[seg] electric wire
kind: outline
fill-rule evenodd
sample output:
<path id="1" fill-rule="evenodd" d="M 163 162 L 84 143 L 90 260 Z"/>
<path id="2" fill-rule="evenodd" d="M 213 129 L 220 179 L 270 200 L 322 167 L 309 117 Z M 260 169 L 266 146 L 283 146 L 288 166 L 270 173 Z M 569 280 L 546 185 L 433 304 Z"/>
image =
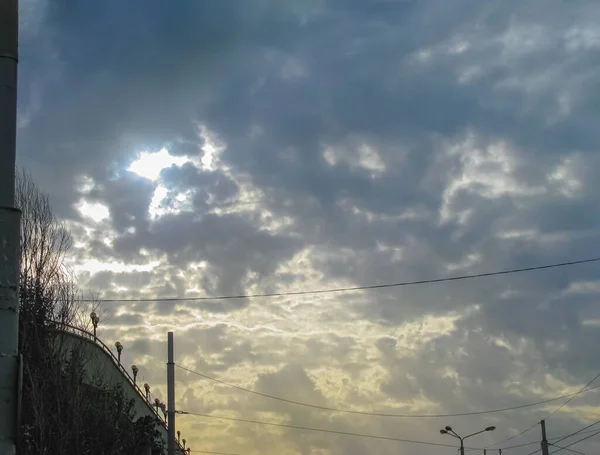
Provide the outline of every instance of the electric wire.
<path id="1" fill-rule="evenodd" d="M 566 446 L 560 448 L 550 453 L 551 454 L 553 454 L 559 452 L 563 450 L 567 450 L 570 447 L 576 444 L 580 443 L 597 435 L 600 434 L 600 430 L 592 434 L 574 442 Z"/>
<path id="2" fill-rule="evenodd" d="M 598 433 L 598 431 L 597 430 L 585 431 L 594 426 L 600 424 L 600 420 L 581 428 L 581 429 L 567 435 L 558 438 L 558 440 L 554 440 L 555 438 L 550 439 L 555 441 L 553 443 L 553 444 L 557 444 L 563 441 L 564 440 L 572 437 L 579 434 L 594 432 L 594 435 Z M 533 455 L 541 451 L 541 448 L 540 448 L 528 454 L 529 455 Z M 570 446 L 567 446 L 563 448 L 564 450 L 565 448 Z"/>
<path id="3" fill-rule="evenodd" d="M 549 414 L 546 418 L 547 419 L 560 410 L 574 399 L 576 395 L 574 395 L 571 397 L 566 401 Z M 594 382 L 600 377 L 600 373 L 598 373 L 595 377 L 586 384 L 580 391 L 581 392 L 591 385 Z"/>
<path id="4" fill-rule="evenodd" d="M 558 446 L 554 444 L 549 443 L 550 446 L 556 447 L 560 449 L 561 450 L 565 450 L 569 452 L 578 454 L 579 455 L 586 455 L 583 453 L 578 451 L 565 447 Z"/>
<path id="5" fill-rule="evenodd" d="M 509 446 L 503 447 L 502 450 L 506 450 L 524 447 L 541 443 L 537 440 L 525 443 Z M 571 434 L 564 436 L 560 436 L 556 437 L 548 438 L 548 441 L 557 441 L 553 443 L 549 442 L 550 445 L 554 445 L 559 442 L 561 442 L 557 440 L 561 440 L 570 437 L 575 434 Z M 593 430 L 583 431 L 583 429 L 577 432 L 576 434 L 586 434 L 598 431 L 595 429 Z M 496 448 L 491 450 L 497 450 Z M 481 450 L 480 448 L 476 450 Z"/>
<path id="6" fill-rule="evenodd" d="M 582 393 L 598 388 L 600 386 L 591 387 L 588 389 L 589 386 L 600 377 L 600 372 L 596 376 L 585 385 L 577 392 L 570 394 L 569 399 L 563 403 L 551 412 L 542 420 L 546 420 L 560 410 L 570 402 L 574 399 L 574 397 L 579 395 Z M 515 435 L 488 446 L 485 447 L 486 449 L 492 447 L 496 446 L 517 438 L 528 432 L 537 426 L 540 422 L 537 422 L 532 425 L 519 433 Z"/>
<path id="7" fill-rule="evenodd" d="M 457 446 L 448 444 L 425 441 L 406 439 L 390 437 L 358 433 L 342 431 L 308 427 L 270 422 L 266 422 L 246 419 L 218 416 L 208 414 L 204 414 L 185 411 L 176 411 L 176 413 L 200 417 L 218 419 L 227 421 L 231 421 L 270 426 L 284 428 L 333 434 L 358 437 L 371 439 L 392 441 L 404 443 L 454 448 L 458 448 Z"/>
<path id="8" fill-rule="evenodd" d="M 577 431 L 565 436 L 560 438 L 556 441 L 553 442 L 556 443 L 554 444 L 559 443 L 568 438 L 570 438 L 578 434 L 580 434 L 584 432 L 590 428 L 599 424 L 600 424 L 600 420 L 590 424 L 583 428 Z M 594 431 L 596 430 L 591 430 Z"/>
<path id="9" fill-rule="evenodd" d="M 555 444 L 560 442 L 565 439 L 573 436 L 577 434 L 581 435 L 582 434 L 587 434 L 598 431 L 597 429 L 582 431 L 585 429 L 582 429 L 574 433 L 568 434 L 570 435 L 556 437 L 548 438 L 548 441 L 554 441 Z M 593 424 L 586 427 L 586 428 L 590 428 L 590 427 L 599 423 L 600 423 L 600 421 L 598 421 Z"/>
<path id="10" fill-rule="evenodd" d="M 483 411 L 475 411 L 462 413 L 440 414 L 396 414 L 359 411 L 321 406 L 297 401 L 271 395 L 255 391 L 220 380 L 189 369 L 177 364 L 174 365 L 180 369 L 209 380 L 242 391 L 263 397 L 276 400 L 287 403 L 326 411 L 342 413 L 381 417 L 412 418 L 435 418 L 458 417 L 488 414 L 516 410 L 545 404 L 573 396 L 581 392 L 572 393 L 553 398 L 511 407 L 501 408 Z M 585 390 L 585 392 L 600 388 L 600 385 Z"/>
<path id="11" fill-rule="evenodd" d="M 360 286 L 298 291 L 229 295 L 193 297 L 138 298 L 102 299 L 82 299 L 81 302 L 101 302 L 105 303 L 114 302 L 120 303 L 133 302 L 169 302 L 202 301 L 229 300 L 237 299 L 277 297 L 349 292 L 371 290 L 429 284 L 473 279 L 503 275 L 514 274 L 590 263 L 600 261 L 600 257 L 544 265 L 490 272 L 455 276 L 442 278 L 410 281 Z"/>

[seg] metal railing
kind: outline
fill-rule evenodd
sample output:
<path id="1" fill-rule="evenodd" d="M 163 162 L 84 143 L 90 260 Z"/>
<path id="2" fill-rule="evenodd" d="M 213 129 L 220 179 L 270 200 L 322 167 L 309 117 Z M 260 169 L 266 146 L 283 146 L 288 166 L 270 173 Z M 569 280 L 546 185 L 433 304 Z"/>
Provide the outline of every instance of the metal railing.
<path id="1" fill-rule="evenodd" d="M 98 337 L 84 329 L 59 321 L 50 321 L 61 327 L 59 331 L 67 332 L 72 335 L 92 343 L 103 350 L 111 359 L 129 383 L 140 396 L 148 407 L 158 418 L 158 420 L 168 433 L 168 425 L 166 420 L 148 400 L 144 391 L 138 386 L 136 381 L 131 376 L 127 370 L 107 345 Z M 181 453 L 187 453 L 179 441 L 175 441 Z"/>

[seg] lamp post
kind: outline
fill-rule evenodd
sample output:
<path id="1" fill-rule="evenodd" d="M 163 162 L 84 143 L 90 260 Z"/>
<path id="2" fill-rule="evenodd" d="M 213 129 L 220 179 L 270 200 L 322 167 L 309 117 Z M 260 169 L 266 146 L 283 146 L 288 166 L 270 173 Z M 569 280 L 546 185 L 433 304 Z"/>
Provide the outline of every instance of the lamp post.
<path id="1" fill-rule="evenodd" d="M 149 401 L 150 390 L 150 386 L 146 383 L 145 382 L 144 387 L 146 394 L 146 400 Z"/>
<path id="2" fill-rule="evenodd" d="M 134 386 L 136 383 L 136 381 L 137 375 L 139 371 L 138 367 L 136 365 L 132 365 L 131 367 L 133 374 Z"/>
<path id="3" fill-rule="evenodd" d="M 119 366 L 121 363 L 121 355 L 123 348 L 123 346 L 118 340 L 115 344 L 116 349 L 117 349 L 118 356 L 118 360 Z"/>
<path id="4" fill-rule="evenodd" d="M 156 412 L 158 415 L 158 411 L 161 404 L 160 400 L 157 398 L 155 398 L 154 404 L 156 408 Z"/>
<path id="5" fill-rule="evenodd" d="M 186 438 L 182 439 L 183 447 L 185 451 L 186 443 L 186 439 L 184 439 Z"/>
<path id="6" fill-rule="evenodd" d="M 97 331 L 97 327 L 99 322 L 99 318 L 95 312 L 91 312 L 90 315 L 91 320 L 93 325 L 93 329 L 94 339 L 98 338 L 97 337 L 96 333 Z"/>
<path id="7" fill-rule="evenodd" d="M 179 444 L 180 442 L 180 437 L 181 433 L 178 429 L 177 434 L 177 440 Z"/>
<path id="8" fill-rule="evenodd" d="M 446 426 L 445 428 L 440 430 L 440 434 L 446 434 L 456 438 L 460 440 L 460 454 L 463 455 L 465 454 L 464 449 L 464 440 L 473 436 L 489 431 L 493 431 L 497 428 L 494 426 L 490 426 L 480 431 L 470 434 L 466 436 L 462 437 L 455 432 L 450 426 Z"/>

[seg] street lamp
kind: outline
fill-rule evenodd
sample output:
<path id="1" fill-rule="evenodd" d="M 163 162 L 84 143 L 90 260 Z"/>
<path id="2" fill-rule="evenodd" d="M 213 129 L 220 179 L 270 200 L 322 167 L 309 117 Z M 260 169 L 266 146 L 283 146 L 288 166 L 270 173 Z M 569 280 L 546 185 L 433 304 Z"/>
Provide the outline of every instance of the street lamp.
<path id="1" fill-rule="evenodd" d="M 497 428 L 494 426 L 490 426 L 482 430 L 468 435 L 463 437 L 459 436 L 450 426 L 446 426 L 445 428 L 440 430 L 440 434 L 446 434 L 456 438 L 460 440 L 460 451 L 461 455 L 464 455 L 464 440 L 473 436 L 489 431 L 493 431 Z"/>
<path id="2" fill-rule="evenodd" d="M 121 355 L 123 348 L 123 346 L 118 340 L 115 344 L 116 350 L 117 348 L 118 358 L 118 362 L 120 366 L 121 360 Z"/>
<path id="3" fill-rule="evenodd" d="M 180 442 L 180 436 L 181 434 L 179 430 L 177 432 L 177 440 L 179 444 Z"/>
<path id="4" fill-rule="evenodd" d="M 96 339 L 96 335 L 97 327 L 99 322 L 99 318 L 95 312 L 91 312 L 90 315 L 91 320 L 93 325 L 93 329 L 94 339 Z"/>
<path id="5" fill-rule="evenodd" d="M 155 405 L 157 414 L 158 414 L 158 410 L 161 404 L 160 400 L 157 398 L 156 397 L 154 403 Z"/>
<path id="6" fill-rule="evenodd" d="M 133 374 L 134 386 L 136 383 L 136 381 L 137 375 L 139 371 L 138 367 L 136 365 L 132 365 L 131 367 Z"/>
<path id="7" fill-rule="evenodd" d="M 159 406 L 163 413 L 164 417 L 165 421 L 167 417 L 167 411 L 166 406 L 162 401 Z"/>
<path id="8" fill-rule="evenodd" d="M 145 382 L 144 387 L 146 394 L 146 400 L 149 401 L 150 390 L 150 386 L 146 383 Z"/>
<path id="9" fill-rule="evenodd" d="M 185 451 L 186 442 L 186 439 L 184 439 L 186 438 L 182 439 L 183 447 Z"/>

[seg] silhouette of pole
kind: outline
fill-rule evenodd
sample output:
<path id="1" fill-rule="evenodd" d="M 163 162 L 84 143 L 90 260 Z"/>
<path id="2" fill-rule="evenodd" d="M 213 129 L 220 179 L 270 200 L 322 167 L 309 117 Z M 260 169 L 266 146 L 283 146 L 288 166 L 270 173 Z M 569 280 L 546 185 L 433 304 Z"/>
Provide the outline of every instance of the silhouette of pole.
<path id="1" fill-rule="evenodd" d="M 549 455 L 548 444 L 546 433 L 546 431 L 545 420 L 541 420 L 540 425 L 541 425 L 542 437 L 541 445 L 542 455 Z"/>
<path id="2" fill-rule="evenodd" d="M 168 428 L 168 442 L 167 446 L 168 450 L 168 455 L 175 455 L 175 408 L 175 382 L 174 359 L 174 351 L 173 332 L 168 332 L 168 352 L 167 375 L 167 384 Z"/>
<path id="3" fill-rule="evenodd" d="M 17 98 L 18 34 L 18 0 L 0 0 L 0 7 L 0 454 L 14 455 L 16 451 L 19 405 L 20 401 L 18 335 L 19 279 L 20 211 L 15 208 L 15 181 Z"/>

